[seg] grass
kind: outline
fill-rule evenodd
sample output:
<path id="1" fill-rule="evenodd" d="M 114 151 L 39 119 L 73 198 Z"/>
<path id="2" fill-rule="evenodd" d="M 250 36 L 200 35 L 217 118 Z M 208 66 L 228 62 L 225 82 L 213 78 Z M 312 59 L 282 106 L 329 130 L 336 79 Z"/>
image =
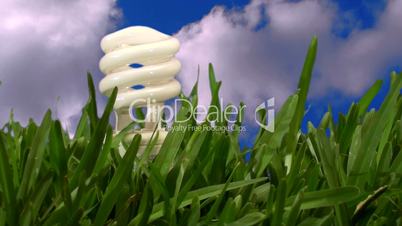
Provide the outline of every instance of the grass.
<path id="1" fill-rule="evenodd" d="M 368 110 L 369 105 L 381 87 L 381 81 L 375 83 L 359 101 L 351 105 L 347 114 L 340 114 L 336 123 L 330 110 L 326 113 L 318 126 L 308 125 L 308 132 L 302 133 L 300 129 L 316 53 L 317 43 L 315 37 L 309 48 L 297 91 L 294 95 L 290 96 L 276 115 L 276 130 L 272 133 L 261 129 L 252 148 L 241 151 L 238 143 L 239 131 L 202 130 L 170 131 L 158 155 L 151 161 L 147 160 L 156 139 L 150 142 L 142 157 L 136 156 L 141 138 L 137 136 L 126 146 L 127 153 L 120 157 L 118 149 L 129 128 L 115 135 L 108 121 L 116 95 L 115 89 L 102 115 L 98 117 L 93 79 L 88 75 L 89 99 L 83 110 L 74 137 L 70 138 L 59 122 L 51 118 L 51 111 L 47 112 L 39 125 L 31 121 L 24 127 L 11 118 L 0 131 L 0 225 L 222 225 L 289 225 L 402 225 L 402 99 L 401 95 L 402 75 L 393 73 L 389 93 L 378 110 Z M 216 80 L 212 66 L 210 66 L 211 105 L 220 108 L 218 98 L 221 83 Z M 195 121 L 177 122 L 173 126 L 185 126 L 210 127 L 207 122 L 197 125 Z M 193 103 L 197 103 L 197 83 L 188 98 Z M 187 105 L 182 105 L 178 118 L 184 118 L 190 110 Z M 219 125 L 227 125 L 223 119 L 217 118 Z M 245 154 L 250 154 L 250 159 L 246 161 Z M 240 118 L 235 127 L 242 125 Z"/>

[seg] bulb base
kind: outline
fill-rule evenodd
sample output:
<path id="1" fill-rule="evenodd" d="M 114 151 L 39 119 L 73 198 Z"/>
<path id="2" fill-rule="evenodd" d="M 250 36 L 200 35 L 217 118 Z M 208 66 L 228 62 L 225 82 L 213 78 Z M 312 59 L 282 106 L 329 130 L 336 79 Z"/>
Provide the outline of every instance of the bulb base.
<path id="1" fill-rule="evenodd" d="M 135 135 L 139 134 L 140 136 L 141 134 L 141 140 L 138 152 L 137 151 L 137 156 L 139 157 L 144 155 L 145 154 L 147 155 L 149 159 L 154 159 L 155 157 L 159 152 L 166 137 L 168 132 L 166 130 L 162 129 L 157 129 L 155 132 L 154 136 L 152 137 L 153 132 L 149 130 L 145 129 L 140 129 L 142 130 L 138 130 L 134 131 L 126 136 L 123 141 L 126 144 L 130 144 Z M 119 149 L 120 156 L 124 156 L 126 149 L 125 149 L 122 144 Z M 156 142 L 152 148 L 153 149 L 147 150 L 147 148 L 151 143 L 151 142 Z M 157 137 L 156 136 L 158 132 L 158 136 L 156 141 L 153 140 Z"/>

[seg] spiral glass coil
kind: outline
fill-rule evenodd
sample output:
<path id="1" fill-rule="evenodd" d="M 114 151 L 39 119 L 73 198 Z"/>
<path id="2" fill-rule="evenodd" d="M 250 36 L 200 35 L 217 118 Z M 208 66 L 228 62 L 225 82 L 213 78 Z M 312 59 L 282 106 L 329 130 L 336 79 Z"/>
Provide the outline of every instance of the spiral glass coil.
<path id="1" fill-rule="evenodd" d="M 161 143 L 166 135 L 165 130 L 161 128 L 159 121 L 161 113 L 157 106 L 163 105 L 164 101 L 172 98 L 178 95 L 181 89 L 180 83 L 175 78 L 176 74 L 180 71 L 181 65 L 175 56 L 179 49 L 180 44 L 176 38 L 162 33 L 151 28 L 140 26 L 134 26 L 117 31 L 104 37 L 101 42 L 101 47 L 105 55 L 100 61 L 99 66 L 101 71 L 106 75 L 99 85 L 100 91 L 109 96 L 114 87 L 118 87 L 118 94 L 114 107 L 116 111 L 116 130 L 118 131 L 122 129 L 132 122 L 130 115 L 131 108 L 143 107 L 147 107 L 147 112 L 144 128 L 133 133 L 140 133 L 142 136 L 142 145 L 148 142 L 155 128 L 159 131 L 159 143 Z"/>

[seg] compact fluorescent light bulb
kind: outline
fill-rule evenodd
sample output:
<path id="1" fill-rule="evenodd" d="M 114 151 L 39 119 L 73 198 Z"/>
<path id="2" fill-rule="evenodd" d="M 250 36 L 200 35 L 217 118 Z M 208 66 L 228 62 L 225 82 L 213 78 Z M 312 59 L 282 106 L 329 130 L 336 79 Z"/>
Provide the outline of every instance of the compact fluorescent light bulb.
<path id="1" fill-rule="evenodd" d="M 175 57 L 180 45 L 177 39 L 148 27 L 138 26 L 123 29 L 108 35 L 103 38 L 101 42 L 101 47 L 105 55 L 100 61 L 99 66 L 101 71 L 107 76 L 99 83 L 100 92 L 109 96 L 114 87 L 118 87 L 118 94 L 114 107 L 116 114 L 116 132 L 120 131 L 133 121 L 133 114 L 129 114 L 134 108 L 141 107 L 147 107 L 147 112 L 144 124 L 144 128 L 132 131 L 133 132 L 126 137 L 126 141 L 131 140 L 136 133 L 143 135 L 139 155 L 150 139 L 154 130 L 159 131 L 159 137 L 155 149 L 158 151 L 167 133 L 161 126 L 160 122 L 164 101 L 172 98 L 176 96 L 180 93 L 181 89 L 180 83 L 175 78 L 176 74 L 180 71 L 181 64 Z"/>

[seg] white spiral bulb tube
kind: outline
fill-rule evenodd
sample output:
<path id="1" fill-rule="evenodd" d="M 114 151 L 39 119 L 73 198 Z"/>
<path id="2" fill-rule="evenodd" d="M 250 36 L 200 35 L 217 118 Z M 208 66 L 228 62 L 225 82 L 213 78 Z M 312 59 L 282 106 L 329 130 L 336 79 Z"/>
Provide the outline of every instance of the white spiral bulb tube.
<path id="1" fill-rule="evenodd" d="M 181 90 L 181 84 L 174 78 L 181 69 L 181 64 L 175 57 L 180 45 L 177 39 L 148 27 L 138 26 L 126 28 L 110 34 L 104 37 L 101 42 L 101 48 L 105 54 L 99 63 L 100 70 L 106 75 L 99 85 L 100 91 L 106 95 L 110 95 L 115 86 L 119 89 L 114 107 L 116 114 L 116 130 L 119 131 L 132 122 L 132 117 L 130 117 L 130 108 L 135 107 L 147 107 L 147 101 L 151 103 L 151 108 L 147 108 L 147 112 L 144 129 L 134 131 L 131 135 L 139 132 L 142 136 L 142 140 L 141 145 L 144 146 L 149 140 L 155 128 L 159 131 L 159 137 L 156 148 L 161 145 L 166 135 L 166 131 L 160 126 L 161 111 L 156 107 L 163 105 L 164 101 L 172 98 L 178 95 Z M 136 90 L 136 85 L 141 87 Z M 134 68 L 134 64 L 140 66 Z"/>

